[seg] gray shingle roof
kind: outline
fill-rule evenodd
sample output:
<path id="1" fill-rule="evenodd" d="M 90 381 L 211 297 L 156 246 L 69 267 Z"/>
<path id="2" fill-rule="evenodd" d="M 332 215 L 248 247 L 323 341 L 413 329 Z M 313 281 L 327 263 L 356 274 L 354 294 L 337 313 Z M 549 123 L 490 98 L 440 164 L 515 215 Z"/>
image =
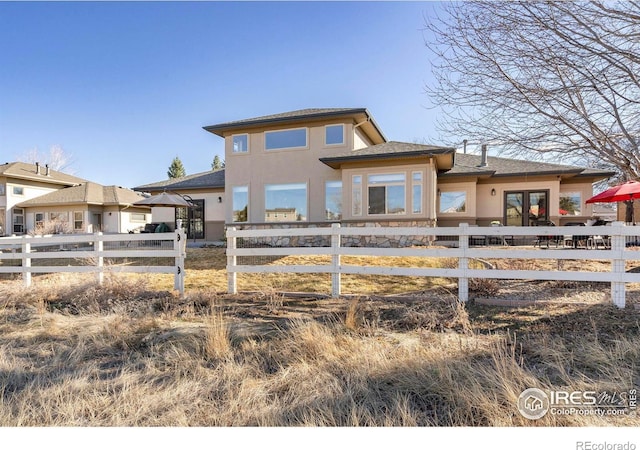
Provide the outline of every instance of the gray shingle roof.
<path id="1" fill-rule="evenodd" d="M 455 163 L 452 169 L 437 175 L 441 179 L 445 179 L 451 177 L 472 175 L 479 176 L 489 176 L 493 177 L 514 176 L 553 175 L 563 175 L 590 176 L 602 178 L 612 176 L 615 172 L 573 166 L 534 161 L 487 156 L 487 166 L 481 166 L 481 156 L 461 153 L 456 153 L 455 158 Z"/>
<path id="2" fill-rule="evenodd" d="M 219 169 L 185 176 L 185 177 L 171 179 L 139 186 L 132 188 L 136 191 L 146 191 L 146 192 L 167 190 L 198 189 L 224 188 L 225 184 L 225 169 Z"/>
<path id="3" fill-rule="evenodd" d="M 366 108 L 309 108 L 304 109 L 263 116 L 227 122 L 203 127 L 206 130 L 219 136 L 225 131 L 240 129 L 255 126 L 274 124 L 285 124 L 289 122 L 298 122 L 302 120 L 324 119 L 325 118 L 349 116 L 362 115 L 366 116 L 383 140 L 387 141 L 381 130 Z"/>
<path id="4" fill-rule="evenodd" d="M 20 203 L 16 206 L 22 207 L 53 206 L 76 205 L 86 204 L 95 205 L 129 205 L 144 198 L 141 194 L 135 192 L 129 189 L 116 186 L 103 186 L 99 184 L 91 182 L 87 182 L 80 185 L 64 188 Z"/>
<path id="5" fill-rule="evenodd" d="M 332 167 L 337 168 L 341 162 L 368 161 L 396 158 L 434 155 L 446 154 L 455 152 L 455 148 L 391 141 L 385 143 L 371 146 L 360 149 L 347 152 L 343 154 L 330 157 L 320 158 L 320 161 Z"/>
<path id="6" fill-rule="evenodd" d="M 86 182 L 87 180 L 57 171 L 50 169 L 47 176 L 47 168 L 40 164 L 39 173 L 36 164 L 19 162 L 0 164 L 0 176 L 30 181 L 36 181 L 46 183 L 71 186 Z"/>

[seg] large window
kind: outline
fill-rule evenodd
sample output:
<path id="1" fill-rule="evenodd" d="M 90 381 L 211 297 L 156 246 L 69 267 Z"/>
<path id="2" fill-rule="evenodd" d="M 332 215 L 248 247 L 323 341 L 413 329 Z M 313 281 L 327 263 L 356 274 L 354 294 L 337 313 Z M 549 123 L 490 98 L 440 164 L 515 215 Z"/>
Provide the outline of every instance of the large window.
<path id="1" fill-rule="evenodd" d="M 244 153 L 248 152 L 248 134 L 242 134 L 238 135 L 233 135 L 232 139 L 233 145 L 233 153 Z"/>
<path id="2" fill-rule="evenodd" d="M 344 138 L 344 125 L 339 124 L 337 125 L 329 125 L 325 127 L 325 145 L 329 146 L 330 145 L 339 145 L 344 144 L 345 139 Z"/>
<path id="3" fill-rule="evenodd" d="M 248 192 L 249 190 L 248 186 L 236 186 L 232 188 L 232 222 L 248 222 Z"/>
<path id="4" fill-rule="evenodd" d="M 287 149 L 296 148 L 303 148 L 307 147 L 307 128 L 299 128 L 297 129 L 292 129 L 277 131 L 271 131 L 265 132 L 265 149 L 268 150 Z"/>
<path id="5" fill-rule="evenodd" d="M 371 215 L 386 214 L 404 214 L 406 211 L 405 202 L 406 204 L 405 191 L 406 176 L 404 173 L 390 174 L 368 175 L 368 212 Z"/>
<path id="6" fill-rule="evenodd" d="M 265 222 L 280 222 L 303 221 L 307 221 L 307 187 L 306 183 L 293 183 L 289 184 L 271 184 L 265 185 Z"/>
<path id="7" fill-rule="evenodd" d="M 325 216 L 327 220 L 340 220 L 342 217 L 342 181 L 327 181 L 325 189 Z"/>
<path id="8" fill-rule="evenodd" d="M 559 214 L 562 215 L 572 216 L 573 215 L 581 215 L 581 192 L 561 192 L 559 200 Z"/>
<path id="9" fill-rule="evenodd" d="M 440 192 L 439 197 L 439 213 L 462 213 L 466 212 L 466 191 L 450 191 L 448 192 Z"/>

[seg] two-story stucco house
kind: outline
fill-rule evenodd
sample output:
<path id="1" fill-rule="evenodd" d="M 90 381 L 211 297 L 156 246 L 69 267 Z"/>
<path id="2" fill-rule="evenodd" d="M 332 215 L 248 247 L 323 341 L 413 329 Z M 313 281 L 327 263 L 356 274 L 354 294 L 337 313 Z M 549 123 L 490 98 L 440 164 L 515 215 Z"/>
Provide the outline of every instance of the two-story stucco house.
<path id="1" fill-rule="evenodd" d="M 591 206 L 584 203 L 592 194 L 593 183 L 611 176 L 612 172 L 565 165 L 492 157 L 484 151 L 481 155 L 457 153 L 455 148 L 388 141 L 372 116 L 365 108 L 335 108 L 331 109 L 308 109 L 211 125 L 203 128 L 225 140 L 225 192 L 228 200 L 225 205 L 225 221 L 227 225 L 250 226 L 288 226 L 318 224 L 339 221 L 346 225 L 379 224 L 387 225 L 454 226 L 462 222 L 484 225 L 497 221 L 505 225 L 528 225 L 550 220 L 559 225 L 565 222 L 585 221 L 592 216 Z"/>

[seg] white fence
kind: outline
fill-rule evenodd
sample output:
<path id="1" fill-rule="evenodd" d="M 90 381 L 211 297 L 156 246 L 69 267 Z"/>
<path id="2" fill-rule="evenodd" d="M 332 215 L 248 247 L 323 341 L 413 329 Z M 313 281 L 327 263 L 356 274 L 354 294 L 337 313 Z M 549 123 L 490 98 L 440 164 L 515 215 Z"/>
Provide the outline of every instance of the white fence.
<path id="1" fill-rule="evenodd" d="M 522 227 L 471 227 L 466 224 L 451 228 L 387 227 L 340 227 L 339 223 L 326 228 L 250 230 L 241 230 L 231 227 L 227 230 L 227 255 L 228 293 L 237 293 L 237 273 L 327 273 L 332 275 L 332 297 L 341 296 L 341 274 L 352 274 L 443 277 L 458 278 L 458 298 L 465 303 L 469 297 L 469 278 L 539 280 L 557 280 L 603 282 L 611 283 L 611 295 L 613 303 L 623 309 L 625 305 L 625 283 L 640 283 L 640 273 L 626 272 L 626 261 L 640 260 L 640 251 L 626 245 L 627 238 L 640 236 L 640 226 L 626 226 L 618 221 L 610 226 Z M 610 261 L 612 269 L 608 272 L 573 271 L 471 269 L 468 261 L 475 259 L 551 259 L 555 260 Z M 433 241 L 444 238 L 457 239 L 457 245 L 453 247 L 430 246 L 399 248 L 359 247 L 347 247 L 340 245 L 343 236 L 417 236 L 428 235 Z M 424 268 L 346 265 L 341 263 L 341 256 L 380 256 L 458 258 L 457 268 Z M 237 258 L 244 256 L 286 256 L 291 255 L 325 255 L 331 257 L 331 264 L 321 265 L 239 265 Z M 238 239 L 247 242 L 281 236 L 311 236 L 326 236 L 330 246 L 312 247 L 282 247 L 260 246 L 238 248 Z M 559 242 L 558 248 L 545 248 L 528 246 L 472 247 L 469 242 L 473 243 L 478 236 L 485 237 L 484 242 L 498 241 L 502 244 L 518 241 L 523 243 L 525 237 L 533 238 L 529 243 L 534 244 L 537 236 L 543 236 L 537 243 Z M 572 242 L 572 236 L 577 236 L 592 244 L 583 248 L 563 248 L 565 240 Z M 597 245 L 601 240 L 603 245 Z"/>
<path id="2" fill-rule="evenodd" d="M 186 239 L 183 230 L 172 233 L 127 234 L 81 234 L 38 236 L 28 236 L 0 238 L 0 273 L 21 274 L 26 286 L 31 286 L 33 274 L 68 272 L 83 273 L 95 273 L 99 282 L 103 282 L 105 273 L 174 273 L 174 288 L 184 295 L 184 265 L 186 254 Z"/>

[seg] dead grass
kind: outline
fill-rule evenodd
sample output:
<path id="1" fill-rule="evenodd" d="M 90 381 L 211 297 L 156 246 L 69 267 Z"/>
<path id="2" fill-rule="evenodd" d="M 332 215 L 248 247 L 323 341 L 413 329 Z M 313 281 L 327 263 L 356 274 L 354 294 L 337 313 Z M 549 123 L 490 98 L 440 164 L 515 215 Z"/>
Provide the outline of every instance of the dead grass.
<path id="1" fill-rule="evenodd" d="M 360 294 L 349 299 L 282 295 L 283 291 L 323 290 L 324 286 L 314 276 L 248 277 L 245 286 L 256 289 L 254 294 L 227 296 L 223 252 L 206 249 L 190 250 L 187 260 L 187 294 L 183 299 L 172 293 L 172 276 L 107 276 L 103 286 L 73 275 L 38 276 L 32 288 L 24 288 L 19 280 L 0 282 L 0 423 L 5 426 L 636 426 L 638 417 L 557 416 L 549 414 L 538 421 L 527 420 L 516 411 L 517 396 L 526 388 L 624 391 L 640 384 L 640 316 L 632 306 L 620 311 L 600 295 L 607 287 L 557 283 L 501 284 L 497 297 L 545 293 L 544 301 L 527 307 L 503 308 L 457 303 L 455 288 L 442 281 L 395 279 L 392 285 L 380 276 L 375 282 L 353 277 L 351 289 Z M 573 296 L 581 301 L 566 302 Z"/>

